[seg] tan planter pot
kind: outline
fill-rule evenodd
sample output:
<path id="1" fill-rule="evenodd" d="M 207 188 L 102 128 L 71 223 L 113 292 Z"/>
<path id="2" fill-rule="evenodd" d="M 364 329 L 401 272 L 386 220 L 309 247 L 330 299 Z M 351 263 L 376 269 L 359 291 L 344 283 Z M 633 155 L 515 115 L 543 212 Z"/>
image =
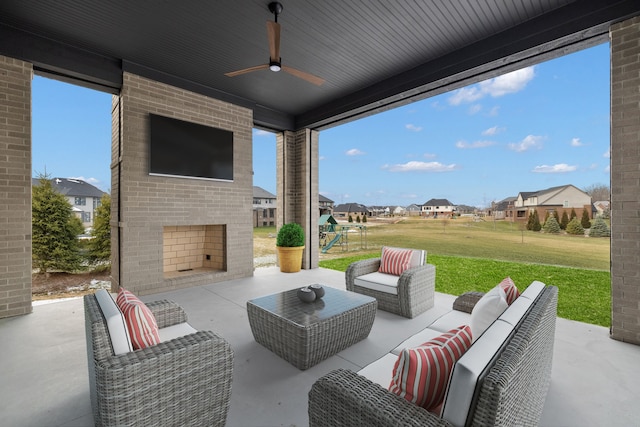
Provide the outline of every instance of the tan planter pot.
<path id="1" fill-rule="evenodd" d="M 279 264 L 281 272 L 289 273 L 298 272 L 301 270 L 302 260 L 303 253 L 305 246 L 301 246 L 299 247 L 277 247 L 278 257 Z"/>

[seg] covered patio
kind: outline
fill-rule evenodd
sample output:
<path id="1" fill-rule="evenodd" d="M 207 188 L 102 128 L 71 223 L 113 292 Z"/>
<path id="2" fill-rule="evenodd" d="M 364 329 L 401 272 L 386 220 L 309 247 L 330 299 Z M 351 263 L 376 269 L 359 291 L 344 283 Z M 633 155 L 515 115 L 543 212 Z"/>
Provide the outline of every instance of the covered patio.
<path id="1" fill-rule="evenodd" d="M 183 305 L 189 316 L 189 321 L 195 328 L 212 330 L 227 338 L 234 351 L 234 368 L 231 402 L 227 425 L 237 427 L 264 426 L 307 426 L 307 394 L 316 379 L 334 369 L 345 368 L 355 371 L 382 356 L 407 337 L 420 330 L 450 309 L 455 296 L 437 293 L 434 308 L 412 320 L 378 310 L 373 328 L 368 338 L 307 370 L 301 371 L 255 342 L 247 320 L 246 301 L 256 297 L 313 283 L 344 289 L 344 273 L 325 269 L 304 270 L 296 274 L 280 273 L 277 268 L 256 269 L 253 277 L 233 280 L 148 296 L 144 300 L 169 299 Z M 15 426 L 93 426 L 90 401 L 85 345 L 82 299 L 35 305 L 32 315 L 0 320 L 0 340 L 3 344 L 0 367 L 1 378 L 0 399 L 3 403 L 3 424 Z M 640 371 L 636 368 L 640 355 L 640 347 L 610 339 L 607 328 L 557 318 L 552 378 L 541 423 L 545 426 L 624 426 L 637 425 L 640 413 L 636 398 L 640 393 Z"/>

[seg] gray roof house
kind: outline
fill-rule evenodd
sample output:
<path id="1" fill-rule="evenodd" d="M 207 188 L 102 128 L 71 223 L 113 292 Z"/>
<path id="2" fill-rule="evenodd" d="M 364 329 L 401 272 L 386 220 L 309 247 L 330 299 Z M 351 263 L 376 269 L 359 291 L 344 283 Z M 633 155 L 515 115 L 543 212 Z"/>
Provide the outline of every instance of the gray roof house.
<path id="1" fill-rule="evenodd" d="M 72 178 L 63 178 L 58 177 L 50 179 L 54 189 L 66 197 L 71 205 L 76 216 L 81 219 L 84 227 L 90 227 L 93 225 L 94 211 L 101 203 L 101 199 L 105 192 L 83 180 Z M 39 185 L 39 178 L 32 178 L 32 186 Z"/>
<path id="2" fill-rule="evenodd" d="M 269 192 L 258 186 L 253 186 L 253 227 L 273 226 L 275 225 L 276 217 L 276 195 Z"/>

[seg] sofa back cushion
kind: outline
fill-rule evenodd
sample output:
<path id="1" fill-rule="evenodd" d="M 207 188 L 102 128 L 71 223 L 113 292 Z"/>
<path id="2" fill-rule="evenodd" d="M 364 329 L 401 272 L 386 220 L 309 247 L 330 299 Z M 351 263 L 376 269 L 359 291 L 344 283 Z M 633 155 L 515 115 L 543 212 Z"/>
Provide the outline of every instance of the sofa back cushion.
<path id="1" fill-rule="evenodd" d="M 477 340 L 494 321 L 506 310 L 508 306 L 505 293 L 501 286 L 498 285 L 493 288 L 482 297 L 475 305 L 471 313 L 470 323 L 473 340 Z"/>
<path id="2" fill-rule="evenodd" d="M 406 270 L 413 267 L 420 266 L 425 264 L 426 252 L 423 250 L 398 248 L 394 247 L 383 246 L 381 254 L 381 260 L 379 272 L 399 276 Z"/>
<path id="3" fill-rule="evenodd" d="M 95 297 L 104 317 L 111 342 L 115 355 L 124 354 L 133 351 L 131 340 L 128 331 L 124 315 L 120 310 L 110 294 L 107 290 L 102 289 L 95 292 Z"/>
<path id="4" fill-rule="evenodd" d="M 453 368 L 444 400 L 442 411 L 442 417 L 457 427 L 465 426 L 475 398 L 479 392 L 482 380 L 501 353 L 514 331 L 513 326 L 501 320 L 497 320 L 478 338 L 464 355 L 458 360 Z"/>

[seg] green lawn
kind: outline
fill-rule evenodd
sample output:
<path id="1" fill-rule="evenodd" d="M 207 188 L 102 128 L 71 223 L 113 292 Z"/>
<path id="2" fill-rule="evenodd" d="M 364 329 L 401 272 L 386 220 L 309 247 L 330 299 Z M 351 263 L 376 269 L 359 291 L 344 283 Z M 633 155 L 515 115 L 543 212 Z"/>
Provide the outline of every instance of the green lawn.
<path id="1" fill-rule="evenodd" d="M 349 249 L 332 248 L 330 254 L 333 259 L 321 259 L 320 266 L 345 272 L 348 265 L 355 260 L 379 256 L 381 246 L 385 245 L 426 249 L 428 262 L 436 266 L 436 291 L 454 295 L 473 290 L 487 291 L 505 277 L 510 276 L 522 292 L 534 279 L 559 288 L 558 315 L 564 318 L 609 327 L 611 320 L 610 300 L 609 238 L 589 238 L 564 235 L 549 235 L 520 230 L 517 225 L 502 221 L 494 222 L 470 222 L 457 219 L 444 222 L 436 220 L 411 220 L 389 225 L 367 227 L 366 249 L 360 247 L 360 239 L 350 238 Z"/>

